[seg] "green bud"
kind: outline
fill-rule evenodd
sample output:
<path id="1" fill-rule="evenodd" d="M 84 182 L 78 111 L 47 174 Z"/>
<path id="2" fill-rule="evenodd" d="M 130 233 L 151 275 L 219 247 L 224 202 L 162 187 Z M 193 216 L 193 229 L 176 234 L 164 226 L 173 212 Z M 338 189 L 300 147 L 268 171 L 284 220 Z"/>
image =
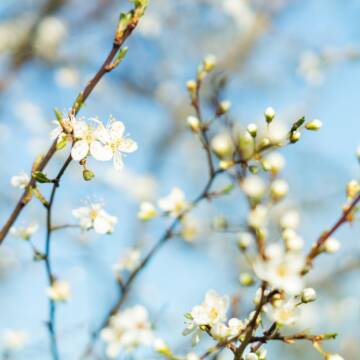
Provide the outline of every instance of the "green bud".
<path id="1" fill-rule="evenodd" d="M 239 280 L 241 285 L 244 286 L 251 286 L 255 283 L 254 279 L 250 274 L 246 273 L 241 273 L 240 276 Z"/>
<path id="2" fill-rule="evenodd" d="M 95 175 L 91 170 L 87 169 L 86 169 L 84 170 L 83 171 L 83 179 L 86 181 L 91 181 L 95 176 Z"/>

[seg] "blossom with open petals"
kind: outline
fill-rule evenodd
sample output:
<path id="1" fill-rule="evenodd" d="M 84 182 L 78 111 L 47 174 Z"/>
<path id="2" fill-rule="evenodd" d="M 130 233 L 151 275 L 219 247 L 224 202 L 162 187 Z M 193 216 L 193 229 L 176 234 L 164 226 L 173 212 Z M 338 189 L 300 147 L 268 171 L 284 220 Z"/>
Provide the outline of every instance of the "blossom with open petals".
<path id="1" fill-rule="evenodd" d="M 121 121 L 117 121 L 115 118 L 111 117 L 106 127 L 100 122 L 95 134 L 97 141 L 92 144 L 92 150 L 95 155 L 92 155 L 98 160 L 106 161 L 113 159 L 115 170 L 119 171 L 123 168 L 123 164 L 122 155 L 125 153 L 131 153 L 137 150 L 138 146 L 136 142 L 129 138 L 124 136 L 125 130 L 125 125 Z"/>
<path id="2" fill-rule="evenodd" d="M 54 301 L 61 302 L 66 301 L 70 298 L 71 294 L 71 289 L 69 284 L 67 281 L 59 280 L 54 280 L 52 284 L 47 290 L 46 292 L 49 298 Z"/>
<path id="3" fill-rule="evenodd" d="M 189 205 L 187 201 L 186 200 L 184 192 L 180 189 L 176 187 L 174 187 L 171 191 L 169 195 L 163 198 L 159 199 L 158 204 L 159 207 L 164 211 L 170 214 L 170 216 L 175 217 L 179 216 L 181 214 L 187 209 Z"/>
<path id="4" fill-rule="evenodd" d="M 29 175 L 24 172 L 20 173 L 20 174 L 12 176 L 10 181 L 12 186 L 15 187 L 22 189 L 23 189 L 29 184 L 30 180 L 30 179 Z"/>
<path id="5" fill-rule="evenodd" d="M 93 203 L 88 206 L 81 207 L 73 210 L 72 213 L 74 217 L 80 220 L 80 227 L 85 230 L 89 230 L 93 228 L 97 234 L 101 234 L 112 233 L 117 222 L 117 218 L 107 213 L 104 209 L 102 203 Z"/>
<path id="6" fill-rule="evenodd" d="M 270 253 L 267 259 L 258 258 L 253 265 L 255 273 L 261 280 L 266 281 L 271 284 L 274 288 L 282 290 L 289 294 L 299 294 L 303 288 L 304 283 L 301 274 L 305 264 L 305 260 L 301 254 L 291 252 L 285 253 L 278 247 L 272 254 Z"/>
<path id="7" fill-rule="evenodd" d="M 2 338 L 3 338 L 3 342 L 4 348 L 8 351 L 18 351 L 23 349 L 27 342 L 29 337 L 28 333 L 22 330 L 11 330 L 9 329 L 4 331 Z"/>
<path id="8" fill-rule="evenodd" d="M 36 223 L 35 223 L 30 224 L 30 225 L 22 227 L 11 227 L 10 229 L 10 233 L 14 236 L 24 240 L 29 240 L 32 235 L 38 231 L 39 225 Z"/>
<path id="9" fill-rule="evenodd" d="M 106 353 L 109 358 L 117 358 L 119 355 L 122 349 L 129 352 L 141 346 L 151 346 L 154 340 L 154 336 L 149 319 L 149 315 L 145 307 L 140 305 L 136 305 L 112 316 L 109 321 L 109 325 L 102 330 L 101 337 L 106 342 Z"/>

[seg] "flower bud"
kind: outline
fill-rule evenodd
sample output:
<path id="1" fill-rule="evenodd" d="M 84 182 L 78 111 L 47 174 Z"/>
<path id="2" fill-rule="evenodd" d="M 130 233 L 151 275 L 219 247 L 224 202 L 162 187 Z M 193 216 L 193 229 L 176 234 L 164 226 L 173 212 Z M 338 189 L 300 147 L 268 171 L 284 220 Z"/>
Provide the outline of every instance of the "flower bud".
<path id="1" fill-rule="evenodd" d="M 231 102 L 226 100 L 219 102 L 218 114 L 221 115 L 225 114 L 226 113 L 230 110 L 231 106 Z"/>
<path id="2" fill-rule="evenodd" d="M 187 119 L 187 124 L 190 129 L 195 133 L 200 131 L 201 127 L 201 126 L 200 122 L 198 118 L 194 116 L 189 116 Z"/>
<path id="3" fill-rule="evenodd" d="M 306 124 L 305 127 L 308 130 L 315 131 L 319 130 L 322 126 L 322 122 L 320 120 L 316 119 L 315 119 L 311 121 Z"/>
<path id="4" fill-rule="evenodd" d="M 156 216 L 157 216 L 157 212 L 153 204 L 149 202 L 142 202 L 140 205 L 140 209 L 137 215 L 140 220 L 147 221 L 151 219 Z"/>
<path id="5" fill-rule="evenodd" d="M 252 176 L 247 176 L 241 183 L 241 187 L 245 194 L 249 197 L 253 199 L 258 200 L 262 198 L 265 192 L 266 188 L 265 184 L 261 177 L 260 177 L 256 175 L 250 175 Z"/>
<path id="6" fill-rule="evenodd" d="M 286 181 L 281 179 L 276 179 L 271 185 L 271 195 L 274 201 L 278 201 L 282 199 L 282 198 L 286 196 L 289 190 L 289 187 Z"/>
<path id="7" fill-rule="evenodd" d="M 275 110 L 272 107 L 268 107 L 268 109 L 267 107 L 264 113 L 265 119 L 267 123 L 271 123 L 272 122 L 274 118 L 276 113 L 275 114 Z"/>
<path id="8" fill-rule="evenodd" d="M 324 244 L 324 251 L 330 254 L 336 253 L 341 247 L 341 243 L 335 238 L 331 237 L 327 239 Z"/>
<path id="9" fill-rule="evenodd" d="M 190 81 L 187 81 L 186 85 L 189 92 L 195 92 L 197 88 L 197 84 L 196 81 L 192 80 L 188 80 Z"/>
<path id="10" fill-rule="evenodd" d="M 257 134 L 257 125 L 253 123 L 252 123 L 247 126 L 247 130 L 252 137 L 255 138 Z"/>
<path id="11" fill-rule="evenodd" d="M 301 135 L 300 131 L 296 130 L 290 133 L 290 141 L 291 143 L 295 143 L 300 139 Z"/>
<path id="12" fill-rule="evenodd" d="M 91 170 L 87 169 L 86 169 L 84 170 L 83 171 L 83 179 L 86 181 L 91 181 L 95 176 L 95 175 Z"/>
<path id="13" fill-rule="evenodd" d="M 253 277 L 248 273 L 241 273 L 239 279 L 241 285 L 244 286 L 252 286 L 255 282 Z"/>
<path id="14" fill-rule="evenodd" d="M 316 300 L 316 291 L 312 288 L 305 288 L 301 293 L 301 301 L 304 303 L 308 303 L 312 302 Z"/>
<path id="15" fill-rule="evenodd" d="M 360 191 L 360 184 L 359 182 L 355 180 L 351 180 L 347 185 L 346 191 L 347 195 L 350 199 L 355 197 Z"/>
<path id="16" fill-rule="evenodd" d="M 217 60 L 215 56 L 213 55 L 207 55 L 203 61 L 204 71 L 208 73 L 212 71 L 215 68 Z"/>
<path id="17" fill-rule="evenodd" d="M 234 146 L 231 138 L 228 134 L 224 133 L 216 135 L 211 142 L 211 146 L 216 155 L 220 157 L 221 158 L 231 157 L 232 154 L 234 150 Z"/>
<path id="18" fill-rule="evenodd" d="M 238 233 L 237 241 L 238 247 L 243 251 L 245 250 L 252 244 L 253 240 L 253 235 L 250 233 L 248 232 Z"/>

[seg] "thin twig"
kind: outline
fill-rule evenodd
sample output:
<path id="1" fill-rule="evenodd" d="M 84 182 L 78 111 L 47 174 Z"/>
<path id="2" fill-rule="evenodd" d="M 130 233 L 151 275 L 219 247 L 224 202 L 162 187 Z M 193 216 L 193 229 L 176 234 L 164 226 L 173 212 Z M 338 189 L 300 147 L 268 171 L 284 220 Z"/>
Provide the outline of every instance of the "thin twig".
<path id="1" fill-rule="evenodd" d="M 92 79 L 88 83 L 74 102 L 70 114 L 76 116 L 84 103 L 93 91 L 99 82 L 106 73 L 110 72 L 109 65 L 112 64 L 121 47 L 135 28 L 139 19 L 136 19 L 136 22 L 131 22 L 126 29 L 126 30 L 121 33 L 120 39 L 116 33 L 112 47 L 105 61 Z M 36 179 L 32 177 L 30 182 L 23 192 L 23 194 L 16 205 L 8 219 L 0 231 L 0 245 L 25 206 L 31 201 L 31 192 L 36 183 Z M 57 140 L 54 141 L 43 158 L 33 171 L 42 171 L 46 166 L 56 152 L 57 148 L 56 149 Z"/>

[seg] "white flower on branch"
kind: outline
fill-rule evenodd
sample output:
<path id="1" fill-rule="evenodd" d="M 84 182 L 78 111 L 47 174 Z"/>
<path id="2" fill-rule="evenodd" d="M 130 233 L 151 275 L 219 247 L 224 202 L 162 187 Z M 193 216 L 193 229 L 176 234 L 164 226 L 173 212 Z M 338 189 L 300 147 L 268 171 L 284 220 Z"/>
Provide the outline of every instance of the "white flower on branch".
<path id="1" fill-rule="evenodd" d="M 177 187 L 174 187 L 171 191 L 169 195 L 163 198 L 159 199 L 158 204 L 159 208 L 170 215 L 172 217 L 176 217 L 183 213 L 189 206 L 189 204 L 186 199 L 183 191 Z"/>
<path id="2" fill-rule="evenodd" d="M 59 302 L 63 302 L 69 300 L 69 299 L 71 295 L 71 290 L 70 285 L 67 281 L 61 280 L 55 280 L 51 283 L 53 284 L 48 288 L 46 292 L 49 298 L 54 301 Z"/>
<path id="3" fill-rule="evenodd" d="M 137 215 L 138 219 L 142 220 L 143 221 L 147 221 L 157 216 L 157 212 L 155 207 L 152 203 L 145 201 L 140 204 L 140 208 Z"/>
<path id="4" fill-rule="evenodd" d="M 12 186 L 18 188 L 23 189 L 29 184 L 30 180 L 30 179 L 29 175 L 24 172 L 20 173 L 20 174 L 12 176 L 10 182 Z"/>
<path id="5" fill-rule="evenodd" d="M 114 271 L 116 272 L 120 272 L 124 270 L 131 271 L 135 270 L 140 263 L 141 255 L 140 251 L 136 249 L 127 249 L 117 262 L 113 267 Z"/>
<path id="6" fill-rule="evenodd" d="M 103 234 L 112 233 L 117 222 L 117 218 L 107 213 L 104 209 L 102 203 L 93 203 L 88 206 L 81 207 L 73 210 L 72 213 L 74 217 L 80 220 L 80 226 L 83 230 L 87 230 L 94 229 L 97 234 Z"/>
<path id="7" fill-rule="evenodd" d="M 150 346 L 153 342 L 154 336 L 149 319 L 147 309 L 140 305 L 137 305 L 112 316 L 109 321 L 109 325 L 102 330 L 101 335 L 102 339 L 106 342 L 106 353 L 109 358 L 116 358 L 120 353 L 122 348 L 123 349 L 129 352 L 141 346 Z"/>
<path id="8" fill-rule="evenodd" d="M 301 273 L 305 264 L 305 260 L 301 254 L 290 252 L 284 252 L 280 247 L 272 245 L 270 251 L 267 251 L 268 259 L 263 259 L 259 256 L 253 265 L 255 273 L 261 280 L 266 281 L 271 284 L 273 288 L 283 290 L 287 293 L 294 295 L 300 293 L 304 285 Z"/>
<path id="9" fill-rule="evenodd" d="M 19 351 L 23 349 L 27 342 L 29 338 L 29 336 L 27 332 L 22 330 L 11 330 L 9 329 L 4 331 L 3 336 L 3 345 L 6 350 L 11 352 L 15 351 Z"/>
<path id="10" fill-rule="evenodd" d="M 296 301 L 294 299 L 286 300 L 275 301 L 273 305 L 268 312 L 269 317 L 274 321 L 281 325 L 291 325 L 295 323 L 298 317 L 298 309 Z"/>
<path id="11" fill-rule="evenodd" d="M 35 223 L 30 224 L 30 225 L 22 227 L 13 227 L 10 229 L 10 233 L 14 236 L 19 238 L 23 240 L 29 240 L 31 236 L 35 234 L 39 228 L 39 224 Z"/>
<path id="12" fill-rule="evenodd" d="M 193 333 L 193 344 L 197 344 L 200 339 L 200 335 L 203 327 L 209 326 L 211 330 L 216 324 L 219 324 L 226 320 L 227 316 L 226 314 L 229 306 L 229 300 L 228 296 L 220 296 L 217 292 L 213 290 L 209 290 L 206 294 L 204 300 L 201 304 L 194 307 L 191 312 L 185 315 L 188 320 L 186 328 L 182 334 L 187 335 Z M 225 328 L 222 326 L 216 328 L 219 330 L 217 331 L 222 333 Z"/>
<path id="13" fill-rule="evenodd" d="M 105 161 L 113 159 L 115 170 L 119 171 L 123 168 L 122 153 L 131 153 L 137 150 L 138 146 L 136 142 L 133 140 L 124 136 L 125 130 L 124 124 L 111 116 L 110 119 L 106 127 L 100 122 L 93 118 L 93 120 L 98 122 L 98 127 L 94 133 L 95 139 L 94 141 L 90 135 L 91 144 L 90 145 L 90 152 L 94 158 L 101 161 Z"/>
<path id="14" fill-rule="evenodd" d="M 265 192 L 266 189 L 265 184 L 261 177 L 256 175 L 251 175 L 244 178 L 244 179 L 241 184 L 242 189 L 247 196 L 255 200 L 259 200 L 264 196 Z"/>

